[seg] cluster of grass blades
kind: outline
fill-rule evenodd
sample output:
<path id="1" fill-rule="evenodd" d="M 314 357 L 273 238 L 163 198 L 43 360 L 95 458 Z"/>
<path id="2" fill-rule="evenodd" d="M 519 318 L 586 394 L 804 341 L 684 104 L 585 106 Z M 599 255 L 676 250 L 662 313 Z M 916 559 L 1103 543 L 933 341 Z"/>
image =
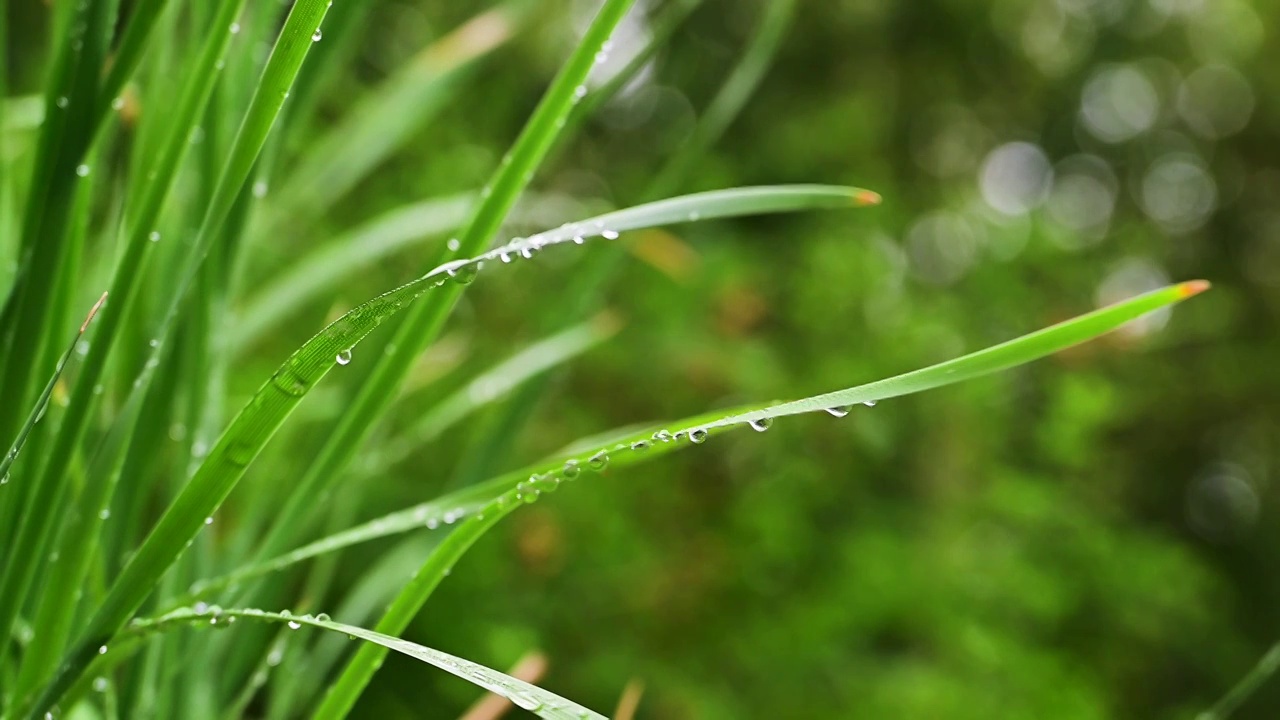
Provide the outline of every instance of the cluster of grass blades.
<path id="1" fill-rule="evenodd" d="M 764 431 L 777 417 L 816 412 L 841 417 L 852 407 L 935 388 L 1020 365 L 1101 335 L 1207 288 L 1199 280 L 1170 286 L 954 360 L 891 378 L 789 402 L 745 407 L 578 442 L 556 458 L 478 481 L 375 521 L 356 524 L 341 499 L 354 482 L 378 482 L 380 471 L 468 416 L 515 393 L 495 428 L 520 423 L 539 388 L 538 378 L 606 341 L 619 324 L 590 305 L 620 253 L 611 254 L 563 299 L 562 326 L 546 328 L 542 340 L 434 402 L 408 429 L 371 449 L 372 463 L 353 464 L 394 401 L 418 355 L 440 337 L 445 321 L 471 282 L 505 265 L 645 228 L 749 215 L 867 207 L 881 200 L 868 189 L 819 185 L 760 186 L 677 195 L 685 171 L 729 125 L 764 72 L 796 3 L 768 2 L 755 36 L 686 147 L 659 176 L 647 202 L 514 239 L 495 240 L 543 163 L 591 111 L 625 84 L 698 3 L 670 1 L 653 21 L 654 40 L 614 78 L 591 91 L 588 80 L 634 0 L 605 0 L 488 183 L 472 196 L 425 199 L 351 231 L 297 259 L 259 289 L 243 281 L 286 218 L 334 203 L 462 91 L 471 68 L 516 32 L 532 3 L 505 3 L 468 21 L 376 88 L 320 141 L 330 152 L 300 154 L 292 138 L 353 49 L 367 4 L 296 0 L 282 19 L 276 3 L 138 1 L 88 0 L 57 5 L 41 115 L 21 103 L 23 122 L 8 124 L 15 104 L 0 96 L 0 207 L 21 209 L 21 225 L 0 222 L 0 247 L 17 269 L 0 289 L 0 444 L 8 448 L 0 467 L 0 718 L 38 718 L 86 705 L 117 716 L 234 717 L 258 698 L 278 716 L 342 717 L 349 713 L 389 650 L 416 657 L 546 718 L 600 718 L 591 710 L 488 668 L 397 638 L 472 544 L 509 514 L 580 476 L 639 463 L 741 427 Z M 456 228 L 426 272 L 344 313 L 287 357 L 236 413 L 223 412 L 231 358 L 270 328 L 374 261 Z M 293 412 L 330 371 L 365 356 L 375 359 L 351 399 L 285 493 L 220 537 L 203 531 Z M 216 607 L 293 607 L 326 595 L 337 550 L 419 528 L 449 530 L 403 583 L 404 570 L 370 576 L 367 592 L 352 590 L 344 609 L 373 630 L 315 615 Z M 349 658 L 339 650 L 289 655 L 316 676 L 333 678 L 321 694 L 263 678 L 280 662 L 281 638 L 304 624 L 365 641 Z M 268 579 L 309 560 L 301 594 Z M 384 322 L 393 326 L 392 338 L 374 352 L 358 346 Z M 223 633 L 169 632 L 201 625 L 224 629 Z"/>

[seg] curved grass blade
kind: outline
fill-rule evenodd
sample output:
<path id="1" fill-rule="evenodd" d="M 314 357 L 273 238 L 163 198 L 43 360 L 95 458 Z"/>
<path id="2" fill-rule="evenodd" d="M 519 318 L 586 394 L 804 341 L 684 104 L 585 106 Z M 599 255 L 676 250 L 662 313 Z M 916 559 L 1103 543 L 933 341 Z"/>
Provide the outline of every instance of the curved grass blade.
<path id="1" fill-rule="evenodd" d="M 406 141 L 451 100 L 466 72 L 480 59 L 502 45 L 513 36 L 516 19 L 511 7 L 499 7 L 478 15 L 429 46 L 362 100 L 340 121 L 314 142 L 284 185 L 272 208 L 267 226 L 273 229 L 327 207 L 344 194 Z"/>
<path id="2" fill-rule="evenodd" d="M 409 310 L 380 359 L 303 476 L 300 489 L 287 500 L 275 525 L 260 547 L 262 558 L 285 550 L 305 532 L 309 518 L 305 494 L 326 488 L 349 462 L 377 420 L 387 408 L 418 353 L 437 338 L 464 289 L 457 286 Z M 605 0 L 573 52 L 559 71 L 492 179 L 481 191 L 481 201 L 460 236 L 456 248 L 440 256 L 445 260 L 474 255 L 488 245 L 562 131 L 572 108 L 586 92 L 585 81 L 600 51 L 635 0 Z"/>
<path id="3" fill-rule="evenodd" d="M 705 442 L 709 436 L 747 425 L 758 431 L 766 430 L 774 417 L 820 411 L 843 417 L 854 403 L 873 404 L 877 401 L 948 385 L 1024 364 L 1105 334 L 1142 315 L 1186 299 L 1209 288 L 1205 281 L 1191 281 L 1150 292 L 983 350 L 916 371 L 859 386 L 788 403 L 762 405 L 680 421 L 676 433 L 663 428 L 647 437 L 642 435 L 569 458 L 541 474 L 536 473 L 500 495 L 455 528 L 397 597 L 375 629 L 393 635 L 402 632 L 457 561 L 486 531 L 521 505 L 535 502 L 541 494 L 555 491 L 563 481 L 576 479 L 584 469 L 600 471 L 613 464 L 638 462 L 681 447 Z M 346 713 L 372 677 L 385 654 L 385 649 L 362 647 L 328 694 L 316 717 L 337 719 Z"/>
<path id="4" fill-rule="evenodd" d="M 471 195 L 456 195 L 443 198 L 433 198 L 391 211 L 355 228 L 312 252 L 300 261 L 290 264 L 280 273 L 268 279 L 264 287 L 253 294 L 238 313 L 236 349 L 249 347 L 268 330 L 276 326 L 308 301 L 330 292 L 349 275 L 424 238 L 435 236 L 455 228 L 463 222 L 473 203 Z"/>
<path id="5" fill-rule="evenodd" d="M 10 468 L 20 453 L 36 423 L 41 419 L 47 407 L 52 394 L 65 366 L 75 351 L 77 346 L 96 314 L 108 297 L 105 291 L 91 309 L 72 341 L 61 356 L 35 405 L 27 417 L 18 435 L 3 458 L 0 458 L 0 486 L 8 482 Z"/>
<path id="6" fill-rule="evenodd" d="M 430 410 L 399 435 L 378 450 L 371 472 L 375 473 L 402 460 L 424 444 L 431 441 L 478 409 L 503 397 L 527 380 L 565 363 L 613 336 L 621 326 L 613 315 L 603 314 L 593 321 L 572 327 L 529 346 L 496 366 L 474 378 L 453 393 L 433 405 Z"/>
<path id="7" fill-rule="evenodd" d="M 1223 697 L 1209 709 L 1196 716 L 1196 720 L 1225 720 L 1232 714 L 1268 680 L 1280 669 L 1280 643 L 1276 643 L 1262 657 L 1251 671 L 1247 674 Z"/>
<path id="8" fill-rule="evenodd" d="M 334 367 L 350 361 L 350 350 L 385 320 L 425 292 L 443 286 L 455 287 L 472 282 L 482 261 L 513 253 L 532 255 L 533 238 L 517 240 L 478 257 L 450 262 L 414 281 L 359 306 L 318 333 L 285 362 L 232 421 L 222 437 L 118 577 L 81 638 L 36 708 L 42 713 L 85 668 L 98 647 L 115 634 L 143 602 L 155 584 L 222 503 L 267 442 L 310 389 Z M 537 247 L 597 237 L 616 238 L 615 228 L 636 229 L 651 223 L 687 220 L 702 207 L 702 216 L 709 217 L 846 205 L 866 196 L 867 190 L 826 186 L 783 186 L 710 192 L 662 201 L 568 225 L 539 237 Z M 293 497 L 305 496 L 306 488 L 298 488 Z"/>
<path id="9" fill-rule="evenodd" d="M 604 716 L 543 689 L 482 665 L 396 637 L 354 626 L 332 621 L 326 614 L 295 616 L 287 612 L 277 613 L 253 609 L 224 609 L 210 607 L 200 609 L 183 609 L 152 619 L 131 622 L 129 634 L 168 630 L 170 626 L 197 624 L 223 627 L 239 619 L 254 620 L 286 624 L 292 629 L 309 626 L 361 639 L 374 646 L 395 651 L 436 667 L 511 701 L 519 707 L 549 720 L 606 720 Z"/>

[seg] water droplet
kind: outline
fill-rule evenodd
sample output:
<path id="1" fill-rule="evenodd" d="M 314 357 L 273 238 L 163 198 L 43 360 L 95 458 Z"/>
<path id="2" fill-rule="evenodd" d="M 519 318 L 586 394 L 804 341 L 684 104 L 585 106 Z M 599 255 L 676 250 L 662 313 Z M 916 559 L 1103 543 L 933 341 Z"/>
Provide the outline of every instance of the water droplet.
<path id="1" fill-rule="evenodd" d="M 563 467 L 562 473 L 565 479 L 571 480 L 577 477 L 580 472 L 579 462 L 575 459 L 571 459 L 566 461 Z"/>
<path id="2" fill-rule="evenodd" d="M 451 238 L 446 242 L 447 248 L 452 252 L 457 252 L 460 248 L 460 242 L 458 238 Z"/>
<path id="3" fill-rule="evenodd" d="M 117 97 L 113 99 L 111 104 L 111 108 L 116 111 L 123 109 L 125 102 L 123 97 Z"/>
<path id="4" fill-rule="evenodd" d="M 76 174 L 80 177 L 87 177 L 90 173 L 90 167 L 86 164 L 79 164 L 76 169 Z"/>
<path id="5" fill-rule="evenodd" d="M 213 522 L 213 516 L 209 516 L 205 518 L 204 524 L 207 526 L 212 524 Z"/>
<path id="6" fill-rule="evenodd" d="M 252 189 L 252 193 L 255 198 L 262 198 L 266 196 L 270 187 L 267 182 L 260 180 L 254 183 Z"/>
<path id="7" fill-rule="evenodd" d="M 767 417 L 751 421 L 749 424 L 752 429 L 758 432 L 763 432 L 768 430 L 772 424 L 772 419 Z"/>
<path id="8" fill-rule="evenodd" d="M 650 445 L 648 441 L 644 440 L 637 440 L 630 445 L 631 450 L 636 451 L 640 451 L 647 450 Z"/>
<path id="9" fill-rule="evenodd" d="M 351 349 L 345 349 L 337 354 L 335 357 L 337 364 L 344 366 L 349 364 L 352 359 L 352 354 Z"/>
<path id="10" fill-rule="evenodd" d="M 597 52 L 594 59 L 597 64 L 601 64 L 607 61 L 608 57 L 608 53 L 602 50 L 603 51 Z"/>
<path id="11" fill-rule="evenodd" d="M 847 416 L 851 409 L 847 404 L 843 406 L 837 406 L 826 408 L 826 412 L 835 417 L 840 418 Z"/>
<path id="12" fill-rule="evenodd" d="M 666 429 L 662 429 L 653 434 L 653 439 L 659 442 L 667 443 L 672 441 L 673 437 L 670 431 Z"/>
<path id="13" fill-rule="evenodd" d="M 867 407 L 875 407 L 876 405 L 876 401 L 874 400 L 868 400 L 863 402 L 863 405 Z"/>
<path id="14" fill-rule="evenodd" d="M 324 613 L 320 613 L 315 616 L 315 620 L 319 622 L 331 622 L 331 618 L 328 614 Z"/>
<path id="15" fill-rule="evenodd" d="M 56 107 L 64 109 L 68 107 L 69 103 L 69 99 L 65 96 L 60 96 L 56 101 Z"/>
<path id="16" fill-rule="evenodd" d="M 111 514 L 110 510 L 106 508 L 102 508 L 97 515 L 100 520 L 105 520 L 109 518 Z"/>
<path id="17" fill-rule="evenodd" d="M 98 652 L 99 655 L 103 655 L 107 653 L 109 648 L 105 645 L 103 645 L 99 647 Z"/>
<path id="18" fill-rule="evenodd" d="M 300 628 L 301 624 L 295 621 L 288 621 L 287 626 L 292 630 L 296 630 Z"/>
<path id="19" fill-rule="evenodd" d="M 449 277 L 459 284 L 466 285 L 474 281 L 478 273 L 478 263 L 467 263 L 449 269 L 448 272 Z"/>
<path id="20" fill-rule="evenodd" d="M 695 222 L 699 220 L 701 216 L 699 212 L 695 211 L 691 211 L 688 216 L 689 221 L 695 221 Z"/>
<path id="21" fill-rule="evenodd" d="M 322 38 L 322 30 L 319 28 L 317 28 L 312 35 L 312 42 L 319 42 Z"/>
<path id="22" fill-rule="evenodd" d="M 617 239 L 619 236 L 619 232 L 612 230 L 603 230 L 599 233 L 603 238 L 612 240 L 613 239 Z"/>
<path id="23" fill-rule="evenodd" d="M 153 231 L 149 233 L 148 238 L 150 242 L 158 242 L 161 238 L 161 234 L 157 231 Z"/>
<path id="24" fill-rule="evenodd" d="M 580 85 L 575 88 L 574 93 L 575 98 L 578 99 L 584 98 L 588 91 L 585 85 Z"/>
<path id="25" fill-rule="evenodd" d="M 697 428 L 689 431 L 689 438 L 692 443 L 697 444 L 702 444 L 708 439 L 708 431 L 703 428 Z"/>
<path id="26" fill-rule="evenodd" d="M 280 648 L 273 648 L 269 653 L 267 659 L 267 664 L 272 667 L 277 666 L 283 661 L 283 650 Z"/>
<path id="27" fill-rule="evenodd" d="M 532 504 L 536 502 L 540 494 L 540 490 L 535 488 L 533 489 L 526 489 L 524 492 L 520 493 L 521 499 L 527 504 Z"/>
<path id="28" fill-rule="evenodd" d="M 100 693 L 105 693 L 109 688 L 109 681 L 104 677 L 101 676 L 94 679 L 92 685 L 94 691 Z"/>
<path id="29" fill-rule="evenodd" d="M 602 471 L 607 467 L 609 460 L 608 452 L 600 451 L 591 456 L 588 461 L 588 466 L 595 471 Z"/>
<path id="30" fill-rule="evenodd" d="M 240 32 L 241 28 L 240 24 L 237 22 L 233 22 L 230 26 L 229 30 L 231 34 L 237 34 Z"/>

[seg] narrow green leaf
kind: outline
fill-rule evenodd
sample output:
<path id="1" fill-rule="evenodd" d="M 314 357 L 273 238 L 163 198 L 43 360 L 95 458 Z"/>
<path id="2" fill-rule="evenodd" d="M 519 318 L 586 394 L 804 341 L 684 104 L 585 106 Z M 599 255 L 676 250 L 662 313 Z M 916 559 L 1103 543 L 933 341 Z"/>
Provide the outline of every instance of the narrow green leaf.
<path id="1" fill-rule="evenodd" d="M 393 636 L 333 621 L 323 614 L 315 616 L 268 612 L 254 609 L 224 609 L 210 607 L 197 609 L 183 609 L 152 619 L 131 622 L 129 634 L 169 630 L 171 626 L 197 624 L 224 627 L 239 619 L 254 620 L 286 624 L 293 629 L 309 626 L 361 639 L 375 646 L 395 651 L 436 667 L 509 700 L 519 707 L 549 720 L 585 720 L 605 717 L 578 704 L 523 681 L 476 663 Z"/>
<path id="2" fill-rule="evenodd" d="M 76 350 L 77 346 L 102 304 L 106 301 L 108 294 L 104 293 L 91 309 L 84 322 L 60 358 L 36 403 L 28 415 L 7 453 L 0 460 L 0 485 L 8 484 L 10 468 L 20 453 L 36 423 L 40 420 L 47 408 L 50 399 L 65 366 Z"/>
<path id="3" fill-rule="evenodd" d="M 1198 715 L 1195 720 L 1225 720 L 1231 715 L 1280 669 L 1280 642 L 1270 648 L 1250 671 L 1223 697 L 1208 710 Z"/>
<path id="4" fill-rule="evenodd" d="M 501 494 L 456 527 L 395 599 L 375 629 L 395 635 L 401 633 L 464 553 L 497 522 L 523 504 L 533 503 L 544 493 L 553 492 L 566 480 L 573 480 L 583 472 L 636 463 L 686 446 L 705 443 L 709 436 L 747 425 L 759 431 L 766 430 L 774 417 L 820 411 L 843 417 L 852 403 L 873 404 L 877 401 L 943 386 L 1024 364 L 1106 333 L 1146 313 L 1186 299 L 1208 288 L 1205 281 L 1193 281 L 1157 290 L 992 347 L 949 361 L 891 378 L 788 403 L 763 405 L 689 419 L 672 424 L 676 432 L 664 429 L 585 452 L 549 466 Z M 380 648 L 363 647 L 329 692 L 316 718 L 338 718 L 345 715 L 374 674 L 386 651 Z"/>

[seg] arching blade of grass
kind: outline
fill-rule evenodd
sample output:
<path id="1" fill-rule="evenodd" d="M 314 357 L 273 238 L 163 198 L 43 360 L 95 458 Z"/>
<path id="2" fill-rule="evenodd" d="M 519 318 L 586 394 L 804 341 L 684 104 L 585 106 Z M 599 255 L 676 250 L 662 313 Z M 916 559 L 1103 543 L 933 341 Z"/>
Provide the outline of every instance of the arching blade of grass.
<path id="1" fill-rule="evenodd" d="M 436 439 L 445 431 L 478 409 L 502 397 L 527 380 L 562 364 L 613 336 L 621 325 L 613 315 L 603 314 L 593 321 L 575 326 L 531 345 L 487 371 L 477 376 L 433 406 L 407 429 L 379 449 L 372 472 L 376 472 L 402 460 L 418 448 Z"/>
<path id="2" fill-rule="evenodd" d="M 20 453 L 36 423 L 40 420 L 46 409 L 55 387 L 66 365 L 99 309 L 108 297 L 105 292 L 91 309 L 72 341 L 60 358 L 36 403 L 24 422 L 22 427 L 5 455 L 0 458 L 0 484 L 8 484 L 10 468 Z"/>
<path id="3" fill-rule="evenodd" d="M 136 611 L 156 583 L 222 503 L 253 460 L 307 392 L 336 364 L 350 362 L 352 348 L 384 321 L 423 293 L 442 286 L 453 288 L 471 282 L 483 261 L 519 253 L 532 255 L 533 249 L 593 237 L 617 237 L 614 228 L 637 229 L 655 223 L 689 220 L 691 216 L 708 217 L 790 211 L 819 207 L 844 206 L 867 200 L 870 191 L 829 186 L 780 186 L 720 191 L 667 200 L 567 225 L 537 238 L 521 239 L 475 258 L 452 261 L 410 283 L 358 306 L 317 334 L 287 360 L 244 407 L 119 576 L 37 708 L 42 713 L 86 667 L 97 647 L 105 643 Z"/>
<path id="4" fill-rule="evenodd" d="M 137 621 L 131 624 L 129 634 L 169 630 L 174 626 L 198 625 L 225 626 L 238 620 L 252 620 L 286 624 L 293 630 L 305 625 L 357 638 L 388 650 L 392 650 L 434 666 L 509 700 L 517 706 L 549 720 L 578 720 L 593 719 L 606 720 L 603 716 L 573 702 L 530 684 L 473 662 L 405 640 L 362 628 L 333 621 L 323 614 L 316 616 L 269 612 L 253 609 L 230 609 L 210 608 L 203 612 L 186 608 L 157 618 Z"/>
<path id="5" fill-rule="evenodd" d="M 838 417 L 849 414 L 852 404 L 865 404 L 948 385 L 1021 365 L 1105 334 L 1142 315 L 1193 296 L 1209 288 L 1205 281 L 1191 281 L 1150 292 L 980 351 L 902 375 L 788 403 L 762 405 L 680 421 L 650 435 L 643 434 L 565 459 L 560 466 L 551 465 L 494 498 L 450 533 L 387 610 L 375 630 L 393 635 L 402 633 L 452 567 L 481 536 L 519 506 L 536 501 L 542 493 L 555 491 L 564 480 L 572 480 L 587 470 L 594 471 L 644 460 L 682 447 L 704 443 L 710 436 L 743 426 L 765 431 L 775 417 L 811 412 L 826 412 Z M 339 718 L 348 711 L 373 676 L 386 652 L 382 648 L 362 647 L 330 690 L 316 717 Z"/>
<path id="6" fill-rule="evenodd" d="M 641 196 L 644 201 L 680 192 L 689 170 L 719 139 L 737 116 L 771 64 L 793 15 L 794 0 L 770 0 L 763 9 L 751 39 L 705 111 L 698 118 L 690 138 L 669 158 Z M 512 399 L 485 420 L 479 438 L 467 452 L 456 478 L 461 485 L 489 476 L 502 465 L 509 442 L 529 420 L 551 379 L 544 378 L 521 388 Z M 589 257 L 553 304 L 541 306 L 543 331 L 547 333 L 583 318 L 598 306 L 600 295 L 622 264 L 622 248 L 617 248 Z M 671 33 L 702 0 L 684 0 L 669 8 L 655 25 L 654 38 Z M 601 92 L 588 95 L 588 101 L 578 106 L 580 116 L 597 97 L 606 97 L 616 90 L 615 83 L 641 67 L 634 61 Z"/>
<path id="7" fill-rule="evenodd" d="M 326 489 L 349 462 L 390 403 L 418 353 L 435 340 L 464 289 L 455 286 L 426 302 L 416 304 L 405 316 L 392 341 L 303 476 L 298 490 L 287 500 L 275 525 L 260 546 L 261 557 L 269 557 L 288 548 L 308 528 L 310 499 Z M 440 255 L 443 260 L 474 255 L 490 244 L 494 236 L 560 134 L 572 108 L 586 92 L 585 80 L 613 31 L 635 0 L 606 0 L 582 38 L 553 81 L 499 168 L 481 192 L 481 201 L 460 236 L 457 249 Z"/>
<path id="8" fill-rule="evenodd" d="M 511 38 L 516 20 L 514 3 L 482 13 L 432 44 L 365 98 L 320 138 L 313 142 L 285 183 L 269 211 L 268 234 L 299 217 L 309 217 L 343 195 L 400 146 L 417 130 L 447 104 L 460 87 L 459 82 L 473 64 Z"/>
<path id="9" fill-rule="evenodd" d="M 264 280 L 262 287 L 245 300 L 236 325 L 233 354 L 242 351 L 309 302 L 332 292 L 346 280 L 379 260 L 457 228 L 465 222 L 474 205 L 474 193 L 425 200 L 392 210 L 356 227 L 310 252 Z M 565 198 L 553 195 L 528 194 L 512 213 L 513 220 L 543 226 L 564 218 Z"/>
<path id="10" fill-rule="evenodd" d="M 1222 698 L 1211 708 L 1199 714 L 1195 720 L 1225 720 L 1232 714 L 1264 684 L 1280 670 L 1280 642 L 1269 649 L 1253 668 Z"/>

